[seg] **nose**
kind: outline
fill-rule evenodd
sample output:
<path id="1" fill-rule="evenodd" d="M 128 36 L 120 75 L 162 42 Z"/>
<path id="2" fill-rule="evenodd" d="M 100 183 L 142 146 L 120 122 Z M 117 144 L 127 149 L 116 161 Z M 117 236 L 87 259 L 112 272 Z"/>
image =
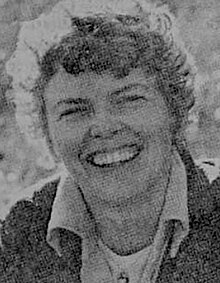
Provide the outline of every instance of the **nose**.
<path id="1" fill-rule="evenodd" d="M 108 138 L 113 136 L 122 130 L 123 126 L 121 122 L 111 117 L 106 114 L 107 115 L 99 115 L 92 124 L 89 131 L 90 137 L 93 137 Z"/>

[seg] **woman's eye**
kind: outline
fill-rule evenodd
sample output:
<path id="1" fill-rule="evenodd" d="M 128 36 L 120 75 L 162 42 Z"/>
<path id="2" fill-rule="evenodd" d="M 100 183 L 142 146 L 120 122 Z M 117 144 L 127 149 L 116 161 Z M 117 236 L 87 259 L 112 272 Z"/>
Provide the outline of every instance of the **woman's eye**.
<path id="1" fill-rule="evenodd" d="M 122 97 L 117 100 L 117 103 L 122 104 L 120 103 L 133 102 L 137 102 L 145 99 L 145 97 L 136 95 L 132 95 L 134 96 L 126 96 Z"/>
<path id="2" fill-rule="evenodd" d="M 69 109 L 64 111 L 60 114 L 59 119 L 62 119 L 63 117 L 67 117 L 72 115 L 83 116 L 88 114 L 89 112 L 89 107 L 85 107 L 87 106 L 83 107 L 78 107 Z"/>

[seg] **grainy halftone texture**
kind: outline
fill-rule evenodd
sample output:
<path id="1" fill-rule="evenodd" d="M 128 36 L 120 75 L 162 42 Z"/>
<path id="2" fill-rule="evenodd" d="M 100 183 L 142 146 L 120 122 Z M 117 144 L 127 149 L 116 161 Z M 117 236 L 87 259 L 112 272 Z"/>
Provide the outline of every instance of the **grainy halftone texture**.
<path id="1" fill-rule="evenodd" d="M 78 236 L 66 230 L 60 230 L 61 241 L 61 245 L 63 256 L 59 257 L 51 247 L 47 244 L 46 239 L 47 227 L 51 212 L 53 202 L 59 181 L 58 180 L 47 185 L 33 195 L 32 201 L 20 201 L 14 206 L 4 222 L 1 231 L 3 247 L 0 253 L 0 282 L 9 283 L 16 282 L 20 283 L 27 282 L 34 282 L 38 283 L 49 282 L 58 282 L 75 283 L 80 282 L 79 275 L 81 264 L 81 241 Z M 187 283 L 218 283 L 220 279 L 220 256 L 219 252 L 220 246 L 219 240 L 220 232 L 219 220 L 220 210 L 219 202 L 220 198 L 219 185 L 220 187 L 220 178 L 216 178 L 211 185 L 201 169 L 193 165 L 188 159 L 187 170 L 189 197 L 190 232 L 187 238 L 182 243 L 176 258 L 173 259 L 169 257 L 169 244 L 165 254 L 157 281 L 157 283 L 172 283 L 176 282 Z"/>
<path id="2" fill-rule="evenodd" d="M 220 182 L 219 171 L 217 160 L 205 158 L 213 158 L 220 157 L 220 97 L 219 72 L 220 66 L 219 37 L 220 23 L 219 19 L 220 9 L 218 1 L 212 1 L 208 2 L 204 0 L 197 1 L 157 0 L 157 4 L 166 4 L 170 7 L 170 11 L 178 18 L 181 34 L 189 51 L 193 54 L 198 68 L 198 75 L 196 81 L 196 104 L 190 115 L 190 124 L 187 130 L 187 134 L 191 151 L 194 158 L 200 158 L 198 164 L 204 169 L 199 169 L 189 157 L 185 161 L 189 199 L 188 204 L 190 223 L 190 233 L 181 245 L 177 256 L 173 259 L 169 257 L 170 244 L 165 252 L 156 283 L 174 282 L 191 283 L 220 283 L 220 222 Z M 25 283 L 32 282 L 41 283 L 60 282 L 75 283 L 80 282 L 80 277 L 82 241 L 80 237 L 64 229 L 60 229 L 62 256 L 58 256 L 54 250 L 49 246 L 46 240 L 47 229 L 59 180 L 48 184 L 41 188 L 33 189 L 33 194 L 32 199 L 24 199 L 19 186 L 19 196 L 15 199 L 13 207 L 9 197 L 6 201 L 11 204 L 10 212 L 0 224 L 1 238 L 2 245 L 0 251 L 0 283 Z M 32 20 L 42 12 L 54 5 L 57 1 L 2 1 L 0 3 L 0 69 L 2 85 L 7 84 L 4 75 L 4 65 L 14 50 L 16 44 L 20 21 Z M 23 157 L 17 157 L 17 151 L 24 140 L 15 138 L 14 124 L 16 121 L 12 120 L 12 116 L 4 115 L 4 120 L 7 119 L 8 134 L 13 142 L 11 147 L 10 164 L 3 163 L 5 144 L 8 145 L 9 138 L 2 138 L 0 133 L 0 148 L 3 152 L 0 156 L 0 164 L 2 172 L 10 173 L 11 167 L 20 168 L 24 171 L 22 182 L 27 186 L 39 180 L 38 174 L 44 176 L 43 172 L 38 170 L 31 170 L 31 174 L 25 174 L 28 170 L 28 164 L 35 168 L 34 158 L 29 151 L 25 152 L 28 158 L 31 154 L 32 160 L 23 168 L 20 164 L 24 161 Z M 0 202 L 3 197 L 3 192 L 8 194 L 5 184 L 0 183 Z M 8 195 L 17 193 L 16 184 Z M 5 89 L 0 94 L 0 100 L 4 95 Z M 212 177 L 213 167 L 215 167 L 215 171 Z M 17 202 L 17 198 L 22 199 Z M 10 170 L 6 170 L 10 166 Z M 28 181 L 24 181 L 25 177 Z"/>

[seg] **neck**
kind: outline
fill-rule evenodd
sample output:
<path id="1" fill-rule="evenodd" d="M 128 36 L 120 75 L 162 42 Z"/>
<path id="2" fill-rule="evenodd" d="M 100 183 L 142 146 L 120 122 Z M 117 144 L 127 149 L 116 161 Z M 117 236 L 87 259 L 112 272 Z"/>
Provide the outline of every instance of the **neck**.
<path id="1" fill-rule="evenodd" d="M 128 255 L 139 251 L 152 244 L 157 230 L 158 224 L 164 203 L 167 185 L 167 181 L 162 190 L 154 190 L 154 196 L 138 196 L 135 201 L 133 199 L 132 203 L 128 203 L 115 206 L 103 204 L 98 207 L 96 206 L 92 207 L 92 212 L 96 221 L 100 237 L 104 244 L 110 248 L 114 252 L 120 255 Z"/>

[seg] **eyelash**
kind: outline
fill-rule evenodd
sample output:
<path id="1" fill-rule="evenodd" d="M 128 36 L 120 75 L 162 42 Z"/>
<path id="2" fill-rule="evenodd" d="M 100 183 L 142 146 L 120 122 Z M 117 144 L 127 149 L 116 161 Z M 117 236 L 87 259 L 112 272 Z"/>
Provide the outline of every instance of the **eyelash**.
<path id="1" fill-rule="evenodd" d="M 147 99 L 143 96 L 134 95 L 132 96 L 127 96 L 119 98 L 119 100 L 117 102 L 121 103 L 126 102 L 131 102 L 139 100 L 141 100 L 145 99 L 145 100 Z"/>
<path id="2" fill-rule="evenodd" d="M 59 117 L 59 119 L 61 119 L 65 116 L 67 116 L 71 114 L 75 114 L 80 113 L 81 115 L 85 115 L 84 111 L 85 112 L 87 113 L 89 112 L 87 107 L 77 107 L 79 108 L 69 109 L 67 110 L 62 113 L 61 114 Z"/>
<path id="3" fill-rule="evenodd" d="M 84 107 L 80 107 L 72 109 L 69 109 L 65 111 L 59 116 L 59 120 L 60 120 L 65 116 L 67 116 L 71 114 L 75 114 L 79 113 L 83 116 L 87 114 L 90 111 L 87 106 L 86 108 L 84 105 Z M 116 104 L 124 103 L 127 102 L 133 102 L 139 100 L 145 100 L 147 99 L 143 96 L 134 95 L 132 96 L 126 96 L 122 97 L 117 100 L 116 99 Z"/>

